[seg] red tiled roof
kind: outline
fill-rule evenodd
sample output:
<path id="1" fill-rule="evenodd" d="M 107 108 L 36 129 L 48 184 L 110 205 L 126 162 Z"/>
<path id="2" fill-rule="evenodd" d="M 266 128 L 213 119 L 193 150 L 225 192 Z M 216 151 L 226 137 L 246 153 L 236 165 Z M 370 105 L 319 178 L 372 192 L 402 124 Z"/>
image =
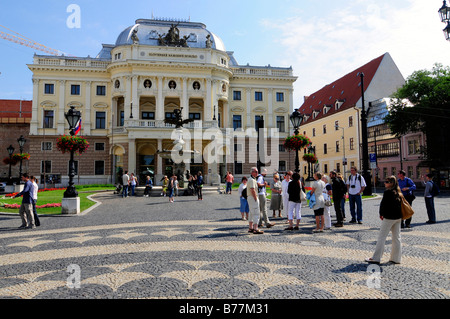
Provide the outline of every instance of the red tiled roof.
<path id="1" fill-rule="evenodd" d="M 362 71 L 364 74 L 364 88 L 366 91 L 383 59 L 386 54 L 383 55 L 373 60 L 330 84 L 327 85 L 320 90 L 308 96 L 303 104 L 299 109 L 299 113 L 311 116 L 305 123 L 309 123 L 327 116 L 329 116 L 338 112 L 355 106 L 361 97 L 361 89 L 360 85 L 361 79 L 359 75 Z M 335 104 L 337 100 L 344 102 L 338 110 L 335 109 Z M 323 110 L 325 106 L 331 106 L 325 115 Z M 313 111 L 319 111 L 315 119 L 313 117 Z"/>
<path id="2" fill-rule="evenodd" d="M 0 100 L 0 118 L 32 118 L 32 101 L 26 100 Z"/>

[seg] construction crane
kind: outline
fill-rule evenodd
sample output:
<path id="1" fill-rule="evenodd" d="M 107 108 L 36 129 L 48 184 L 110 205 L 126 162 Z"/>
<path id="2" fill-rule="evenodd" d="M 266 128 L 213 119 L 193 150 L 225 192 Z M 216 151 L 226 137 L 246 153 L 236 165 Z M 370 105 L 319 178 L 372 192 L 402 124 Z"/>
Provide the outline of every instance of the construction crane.
<path id="1" fill-rule="evenodd" d="M 1 27 L 15 34 L 15 35 L 8 33 L 4 32 L 0 30 L 0 38 L 25 46 L 53 55 L 58 56 L 65 55 L 69 55 L 59 50 L 53 49 L 46 46 L 37 42 L 22 35 L 4 26 L 0 25 L 0 27 Z"/>

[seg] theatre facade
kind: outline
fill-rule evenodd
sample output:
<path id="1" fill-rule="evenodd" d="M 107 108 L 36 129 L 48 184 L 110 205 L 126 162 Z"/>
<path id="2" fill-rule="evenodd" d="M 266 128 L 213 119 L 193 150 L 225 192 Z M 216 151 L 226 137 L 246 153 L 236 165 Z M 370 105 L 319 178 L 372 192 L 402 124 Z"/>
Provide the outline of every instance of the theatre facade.
<path id="1" fill-rule="evenodd" d="M 56 138 L 70 131 L 64 115 L 72 106 L 82 113 L 81 135 L 91 143 L 87 153 L 75 156 L 76 183 L 116 183 L 124 170 L 139 176 L 141 183 L 149 174 L 157 185 L 166 174 L 202 171 L 209 184 L 214 184 L 230 170 L 237 177 L 248 175 L 250 167 L 256 165 L 259 153 L 268 154 L 264 161 L 270 168 L 269 173 L 290 168 L 292 154 L 284 151 L 282 144 L 289 131 L 289 117 L 293 103 L 293 84 L 297 79 L 291 67 L 282 67 L 239 65 L 231 51 L 227 51 L 222 40 L 207 29 L 204 24 L 185 21 L 171 21 L 139 19 L 119 35 L 114 45 L 105 44 L 97 57 L 44 56 L 35 54 L 33 64 L 27 65 L 33 73 L 33 97 L 29 139 L 31 159 L 29 169 L 31 174 L 49 177 L 63 184 L 67 181 L 69 156 L 56 150 Z M 174 117 L 174 110 L 180 110 L 183 120 L 189 120 L 183 125 L 185 149 L 195 150 L 198 154 L 179 163 L 162 155 L 163 150 L 172 150 L 176 139 L 175 126 L 164 121 Z M 266 152 L 258 152 L 259 147 L 257 129 L 264 126 Z M 269 165 L 270 155 L 275 156 Z M 211 151 L 212 142 L 217 147 Z"/>

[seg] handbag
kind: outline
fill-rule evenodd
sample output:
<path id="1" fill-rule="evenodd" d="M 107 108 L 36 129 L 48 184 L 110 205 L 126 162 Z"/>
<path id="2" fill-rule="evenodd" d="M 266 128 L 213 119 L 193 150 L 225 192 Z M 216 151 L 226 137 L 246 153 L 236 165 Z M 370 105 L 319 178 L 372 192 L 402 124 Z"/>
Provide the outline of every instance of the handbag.
<path id="1" fill-rule="evenodd" d="M 326 199 L 328 200 L 325 200 L 325 206 L 330 207 L 333 205 L 330 199 Z"/>
<path id="2" fill-rule="evenodd" d="M 401 202 L 401 207 L 402 219 L 405 220 L 409 219 L 410 218 L 414 215 L 414 211 L 404 196 L 400 196 L 402 201 Z"/>
<path id="3" fill-rule="evenodd" d="M 300 190 L 300 195 L 301 201 L 306 201 L 307 199 L 305 192 L 302 190 Z"/>

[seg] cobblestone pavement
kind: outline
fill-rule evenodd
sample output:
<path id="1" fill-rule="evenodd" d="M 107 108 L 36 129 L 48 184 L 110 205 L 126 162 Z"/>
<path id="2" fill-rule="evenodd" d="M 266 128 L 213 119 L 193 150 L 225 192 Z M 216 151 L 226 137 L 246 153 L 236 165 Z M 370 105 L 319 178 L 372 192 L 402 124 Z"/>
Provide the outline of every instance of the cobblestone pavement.
<path id="1" fill-rule="evenodd" d="M 139 197 L 123 199 L 111 193 L 104 193 L 94 196 L 102 204 L 87 213 L 77 216 L 41 217 L 42 226 L 32 230 L 17 230 L 21 220 L 18 216 L 0 215 L 0 298 L 51 299 L 94 298 L 145 298 L 256 299 L 352 299 L 359 298 L 382 299 L 450 299 L 449 272 L 450 240 L 449 198 L 436 198 L 438 224 L 428 225 L 423 198 L 417 198 L 413 205 L 416 210 L 411 229 L 402 231 L 403 259 L 400 265 L 389 265 L 390 236 L 380 267 L 372 267 L 365 263 L 364 258 L 371 257 L 375 247 L 380 221 L 378 217 L 379 199 L 364 200 L 364 223 L 335 228 L 321 233 L 311 233 L 315 225 L 312 209 L 303 206 L 300 231 L 286 231 L 286 218 L 271 219 L 276 225 L 261 235 L 248 234 L 247 222 L 241 220 L 237 192 L 230 195 L 206 194 L 203 201 L 197 201 L 196 197 L 177 197 L 171 205 L 165 197 Z M 346 206 L 347 222 L 350 214 Z"/>

